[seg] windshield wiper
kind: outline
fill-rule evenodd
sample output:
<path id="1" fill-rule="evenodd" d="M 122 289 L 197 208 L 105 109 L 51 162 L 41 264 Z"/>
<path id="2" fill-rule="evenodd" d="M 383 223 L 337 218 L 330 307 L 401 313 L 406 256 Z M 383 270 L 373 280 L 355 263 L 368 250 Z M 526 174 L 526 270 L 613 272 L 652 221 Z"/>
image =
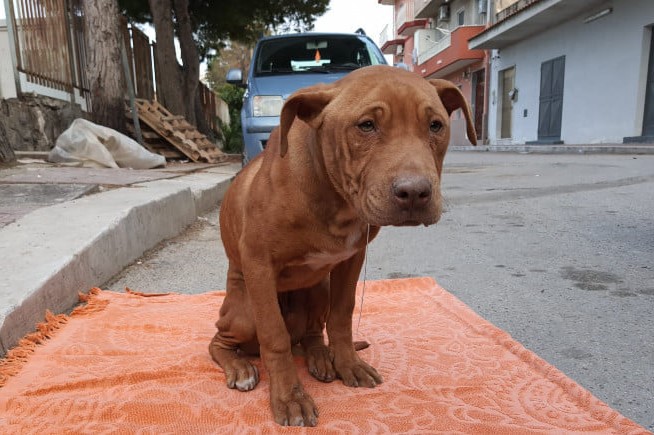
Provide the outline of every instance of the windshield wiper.
<path id="1" fill-rule="evenodd" d="M 309 67 L 305 69 L 302 69 L 302 71 L 314 72 L 325 73 L 329 73 L 329 70 L 324 66 L 316 66 L 312 67 Z"/>
<path id="2" fill-rule="evenodd" d="M 360 68 L 360 66 L 352 63 L 353 64 L 327 64 L 320 66 L 316 66 L 307 68 L 302 71 L 328 73 L 336 71 L 350 71 L 355 70 Z"/>
<path id="3" fill-rule="evenodd" d="M 353 63 L 349 63 L 347 64 L 330 64 L 325 67 L 332 70 L 355 70 L 361 68 L 361 66 Z"/>

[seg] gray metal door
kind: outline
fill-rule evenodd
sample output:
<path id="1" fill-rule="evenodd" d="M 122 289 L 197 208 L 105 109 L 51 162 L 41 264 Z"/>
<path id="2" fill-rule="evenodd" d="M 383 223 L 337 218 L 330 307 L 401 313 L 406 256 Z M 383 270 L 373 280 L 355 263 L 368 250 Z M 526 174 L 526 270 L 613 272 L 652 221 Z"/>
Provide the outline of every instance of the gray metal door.
<path id="1" fill-rule="evenodd" d="M 472 111 L 474 115 L 474 123 L 478 141 L 482 139 L 484 126 L 483 121 L 484 114 L 485 82 L 485 69 L 483 69 L 474 72 L 472 76 L 472 102 L 473 106 Z"/>
<path id="2" fill-rule="evenodd" d="M 560 141 L 561 131 L 565 62 L 565 55 L 545 62 L 541 64 L 541 79 L 540 88 L 539 111 L 538 136 L 539 141 Z"/>
<path id="3" fill-rule="evenodd" d="M 652 31 L 652 37 L 650 47 L 648 74 L 646 84 L 645 106 L 643 122 L 643 127 L 642 136 L 654 136 L 654 28 Z"/>
<path id="4" fill-rule="evenodd" d="M 501 96 L 500 104 L 501 102 L 501 113 L 500 138 L 512 138 L 512 118 L 513 114 L 512 112 L 513 102 L 512 95 L 514 95 L 515 81 L 515 67 L 511 67 L 500 72 Z"/>

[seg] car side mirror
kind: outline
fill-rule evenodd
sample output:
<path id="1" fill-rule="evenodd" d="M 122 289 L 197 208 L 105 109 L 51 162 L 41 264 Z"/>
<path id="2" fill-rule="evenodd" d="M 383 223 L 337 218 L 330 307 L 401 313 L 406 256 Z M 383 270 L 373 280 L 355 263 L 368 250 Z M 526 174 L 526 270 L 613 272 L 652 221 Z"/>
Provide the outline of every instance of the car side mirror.
<path id="1" fill-rule="evenodd" d="M 231 68 L 233 69 L 229 69 L 226 75 L 226 82 L 230 84 L 239 86 L 243 86 L 243 77 L 241 69 L 237 68 Z"/>

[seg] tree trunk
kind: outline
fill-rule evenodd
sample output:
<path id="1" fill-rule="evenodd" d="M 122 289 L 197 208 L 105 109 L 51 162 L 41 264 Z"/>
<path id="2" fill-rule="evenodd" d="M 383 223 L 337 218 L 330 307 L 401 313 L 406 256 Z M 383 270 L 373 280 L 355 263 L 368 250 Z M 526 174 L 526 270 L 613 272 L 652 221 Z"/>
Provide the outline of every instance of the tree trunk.
<path id="1" fill-rule="evenodd" d="M 126 132 L 125 115 L 125 78 L 123 72 L 120 47 L 122 35 L 117 0 L 83 0 L 88 52 L 87 74 L 90 85 L 92 120 L 96 123 L 122 132 Z"/>
<path id="2" fill-rule="evenodd" d="M 182 78 L 181 70 L 177 60 L 174 43 L 174 31 L 172 13 L 172 4 L 171 0 L 148 0 L 156 34 L 155 58 L 156 62 L 157 82 L 157 95 L 159 102 L 175 115 L 181 115 L 186 116 L 185 109 Z"/>
<path id="3" fill-rule="evenodd" d="M 188 10 L 188 0 L 173 0 L 177 21 L 178 37 L 180 44 L 181 57 L 183 62 L 182 73 L 183 92 L 184 96 L 185 116 L 188 122 L 194 125 L 198 125 L 198 121 L 203 118 L 196 118 L 196 104 L 198 97 L 199 71 L 199 56 L 196 44 L 193 38 L 191 22 Z"/>
<path id="4" fill-rule="evenodd" d="M 6 133 L 4 124 L 0 121 L 0 163 L 8 163 L 12 162 L 16 160 L 14 152 L 9 142 L 8 137 Z"/>
<path id="5" fill-rule="evenodd" d="M 157 81 L 158 87 L 157 92 L 159 100 L 168 110 L 177 115 L 182 115 L 190 123 L 198 127 L 200 131 L 209 132 L 204 119 L 196 108 L 201 107 L 199 97 L 199 77 L 200 61 L 196 43 L 193 37 L 193 30 L 188 8 L 188 0 L 149 0 L 150 10 L 152 14 L 156 35 L 155 55 L 159 77 Z M 183 65 L 179 66 L 174 45 L 175 27 L 180 45 L 181 58 Z M 174 7 L 176 26 L 174 26 L 172 12 Z"/>

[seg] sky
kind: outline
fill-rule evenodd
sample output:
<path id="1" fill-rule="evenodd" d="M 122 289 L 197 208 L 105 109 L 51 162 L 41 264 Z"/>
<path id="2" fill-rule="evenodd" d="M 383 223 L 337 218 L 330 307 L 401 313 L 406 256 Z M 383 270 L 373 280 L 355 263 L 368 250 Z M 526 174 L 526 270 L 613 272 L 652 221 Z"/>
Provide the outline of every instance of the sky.
<path id="1" fill-rule="evenodd" d="M 393 6 L 387 6 L 378 4 L 378 0 L 331 0 L 329 10 L 322 16 L 317 19 L 315 23 L 315 31 L 328 32 L 340 32 L 351 33 L 359 28 L 363 28 L 366 33 L 373 41 L 379 45 L 379 36 L 385 25 L 392 23 Z M 0 5 L 0 19 L 5 19 L 4 8 L 4 1 Z"/>
<path id="2" fill-rule="evenodd" d="M 386 24 L 392 24 L 393 6 L 387 6 L 378 4 L 378 0 L 331 0 L 328 11 L 316 20 L 314 31 L 327 32 L 340 32 L 351 33 L 355 31 L 359 28 L 363 28 L 366 33 L 375 43 L 379 45 L 379 36 L 381 32 Z M 5 19 L 4 6 L 4 1 L 0 5 L 0 19 Z"/>
<path id="3" fill-rule="evenodd" d="M 359 28 L 363 28 L 366 34 L 379 46 L 379 36 L 386 24 L 392 25 L 393 10 L 393 6 L 380 5 L 377 0 L 331 0 L 329 10 L 315 21 L 314 31 L 325 32 L 340 32 L 351 33 L 355 31 Z"/>
<path id="4" fill-rule="evenodd" d="M 328 11 L 323 15 L 316 19 L 313 31 L 322 32 L 337 32 L 352 33 L 361 27 L 369 37 L 379 46 L 379 36 L 383 29 L 387 24 L 392 27 L 393 6 L 388 5 L 380 5 L 377 0 L 331 0 Z M 4 19 L 4 1 L 0 5 L 0 19 Z M 151 38 L 154 38 L 154 32 L 147 32 Z"/>

